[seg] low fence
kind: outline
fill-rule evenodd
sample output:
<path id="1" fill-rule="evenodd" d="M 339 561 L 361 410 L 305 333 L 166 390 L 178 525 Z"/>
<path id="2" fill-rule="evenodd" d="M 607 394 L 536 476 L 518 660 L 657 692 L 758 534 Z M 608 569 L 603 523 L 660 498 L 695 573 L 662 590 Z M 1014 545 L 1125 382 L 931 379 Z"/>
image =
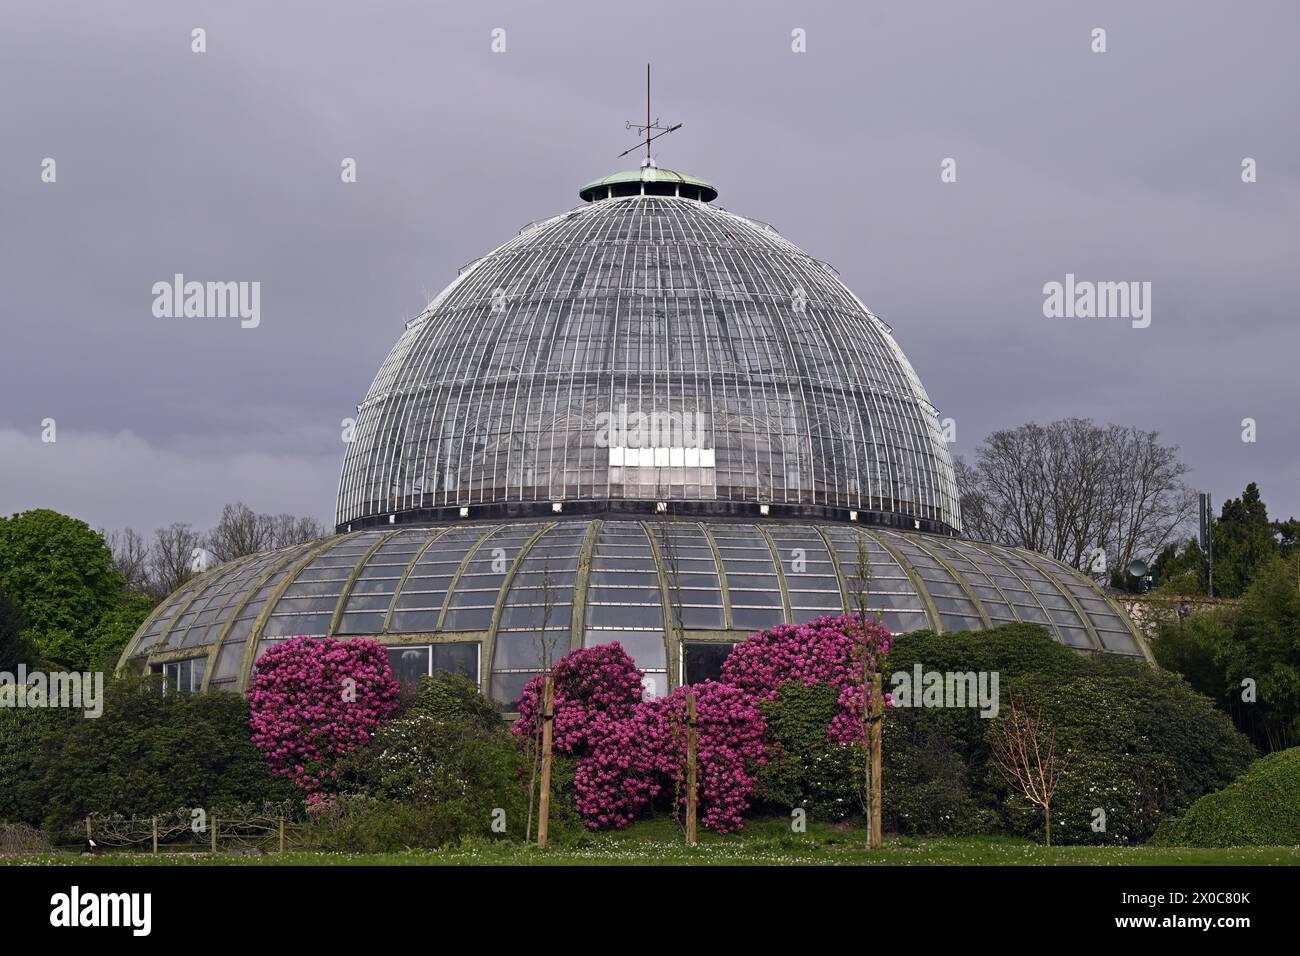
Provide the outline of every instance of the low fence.
<path id="1" fill-rule="evenodd" d="M 171 813 L 144 817 L 127 817 L 116 815 L 89 815 L 84 820 L 86 846 L 94 850 L 119 850 L 151 852 L 227 852 L 255 854 L 282 853 L 297 846 L 304 830 L 303 824 L 290 813 L 277 811 L 210 813 L 200 810 L 179 810 Z"/>

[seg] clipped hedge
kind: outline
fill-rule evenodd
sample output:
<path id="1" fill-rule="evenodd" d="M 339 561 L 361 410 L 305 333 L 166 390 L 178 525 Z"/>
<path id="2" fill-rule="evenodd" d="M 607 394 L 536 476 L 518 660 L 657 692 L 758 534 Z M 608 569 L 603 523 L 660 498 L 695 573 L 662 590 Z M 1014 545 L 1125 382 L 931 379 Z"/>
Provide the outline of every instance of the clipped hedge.
<path id="1" fill-rule="evenodd" d="M 1224 790 L 1200 797 L 1181 819 L 1169 820 L 1159 828 L 1153 842 L 1159 845 L 1207 847 L 1258 846 L 1300 846 L 1300 746 L 1271 754 L 1258 760 L 1241 776 Z"/>

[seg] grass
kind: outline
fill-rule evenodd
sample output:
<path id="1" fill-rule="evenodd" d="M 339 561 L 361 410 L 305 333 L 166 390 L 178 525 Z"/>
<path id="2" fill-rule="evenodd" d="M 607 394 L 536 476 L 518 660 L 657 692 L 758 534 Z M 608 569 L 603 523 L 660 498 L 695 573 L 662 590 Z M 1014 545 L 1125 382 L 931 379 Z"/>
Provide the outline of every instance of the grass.
<path id="1" fill-rule="evenodd" d="M 702 831 L 698 847 L 686 848 L 680 829 L 669 819 L 646 820 L 618 833 L 564 835 L 548 850 L 502 841 L 475 842 L 437 850 L 411 850 L 379 854 L 350 854 L 300 851 L 252 856 L 229 853 L 106 853 L 92 857 L 67 852 L 0 858 L 0 865 L 327 865 L 960 865 L 1019 866 L 1100 865 L 1105 866 L 1300 865 L 1300 847 L 1191 848 L 1181 847 L 1046 847 L 1014 837 L 889 838 L 881 851 L 864 851 L 865 831 L 849 826 L 812 825 L 806 834 L 793 834 L 785 820 L 756 821 L 741 834 L 722 836 Z"/>

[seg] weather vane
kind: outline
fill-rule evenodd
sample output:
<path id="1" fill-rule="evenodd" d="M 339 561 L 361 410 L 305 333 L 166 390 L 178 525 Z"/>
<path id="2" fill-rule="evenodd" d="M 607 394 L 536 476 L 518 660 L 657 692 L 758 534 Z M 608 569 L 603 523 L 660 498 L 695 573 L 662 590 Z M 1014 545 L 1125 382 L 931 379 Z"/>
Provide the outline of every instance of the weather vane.
<path id="1" fill-rule="evenodd" d="M 644 146 L 646 153 L 646 164 L 650 164 L 650 145 L 653 140 L 681 128 L 683 124 L 679 123 L 670 127 L 660 125 L 658 117 L 651 121 L 650 102 L 650 65 L 648 62 L 646 72 L 646 121 L 644 125 L 635 124 L 631 121 L 627 121 L 625 128 L 638 130 L 638 134 L 645 137 L 643 141 L 619 154 L 620 158 Z"/>

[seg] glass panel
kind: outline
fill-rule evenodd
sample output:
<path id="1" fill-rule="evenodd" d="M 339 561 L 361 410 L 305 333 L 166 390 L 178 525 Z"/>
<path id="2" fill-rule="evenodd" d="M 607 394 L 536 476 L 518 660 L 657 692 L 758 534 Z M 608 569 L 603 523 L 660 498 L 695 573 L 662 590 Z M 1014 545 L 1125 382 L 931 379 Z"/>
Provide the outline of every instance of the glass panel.
<path id="1" fill-rule="evenodd" d="M 606 631 L 593 631 L 589 630 L 586 635 L 584 644 L 588 647 L 604 645 L 617 641 L 642 669 L 663 669 L 666 665 L 666 651 L 662 632 Z"/>
<path id="2" fill-rule="evenodd" d="M 721 677 L 722 665 L 736 644 L 717 642 L 692 642 L 688 641 L 683 644 L 685 660 L 685 682 L 692 685 L 708 680 L 717 680 Z"/>
<path id="3" fill-rule="evenodd" d="M 536 675 L 535 673 L 519 672 L 499 672 L 492 675 L 490 683 L 490 695 L 493 701 L 505 712 L 518 712 L 518 699 L 527 681 Z"/>
<path id="4" fill-rule="evenodd" d="M 403 688 L 417 687 L 421 679 L 429 674 L 430 650 L 429 646 L 404 646 L 402 647 L 388 647 L 387 652 L 389 664 L 394 676 Z"/>
<path id="5" fill-rule="evenodd" d="M 445 672 L 467 676 L 477 683 L 479 679 L 480 644 L 476 642 L 455 642 L 432 645 L 431 672 Z"/>
<path id="6" fill-rule="evenodd" d="M 782 608 L 733 607 L 733 626 L 739 630 L 753 632 L 774 626 L 784 622 L 784 613 Z"/>
<path id="7" fill-rule="evenodd" d="M 213 681 L 237 678 L 247 644 L 246 640 L 231 641 L 227 640 L 219 650 L 213 675 Z"/>

